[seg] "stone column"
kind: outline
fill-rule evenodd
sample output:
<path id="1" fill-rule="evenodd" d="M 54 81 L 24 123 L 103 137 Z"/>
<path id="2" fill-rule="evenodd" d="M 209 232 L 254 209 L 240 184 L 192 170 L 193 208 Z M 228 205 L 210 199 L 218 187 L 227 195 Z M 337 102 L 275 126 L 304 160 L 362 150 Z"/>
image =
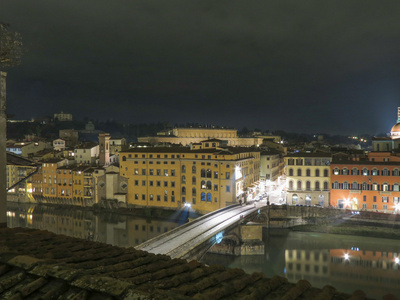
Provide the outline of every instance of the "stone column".
<path id="1" fill-rule="evenodd" d="M 6 206 L 6 195 L 7 197 L 6 188 L 6 158 L 7 160 L 6 151 L 6 80 L 7 72 L 0 72 L 0 227 L 7 227 Z"/>

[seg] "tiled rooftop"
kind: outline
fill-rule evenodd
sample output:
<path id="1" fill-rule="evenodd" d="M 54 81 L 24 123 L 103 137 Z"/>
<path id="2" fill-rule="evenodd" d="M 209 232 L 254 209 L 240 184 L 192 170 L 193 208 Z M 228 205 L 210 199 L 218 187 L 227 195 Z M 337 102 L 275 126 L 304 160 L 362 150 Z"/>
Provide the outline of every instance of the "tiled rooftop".
<path id="1" fill-rule="evenodd" d="M 156 255 L 131 248 L 122 248 L 105 244 L 54 234 L 46 231 L 23 228 L 1 228 L 0 233 L 0 299 L 175 299 L 206 299 L 210 300 L 221 299 L 303 299 L 339 300 L 346 299 L 368 299 L 361 290 L 351 295 L 340 293 L 330 286 L 319 289 L 311 287 L 310 283 L 302 279 L 295 284 L 289 282 L 283 277 L 267 278 L 261 273 L 246 274 L 242 269 L 228 269 L 219 265 L 207 266 L 196 261 L 189 262 L 179 259 L 173 259 L 164 255 Z"/>

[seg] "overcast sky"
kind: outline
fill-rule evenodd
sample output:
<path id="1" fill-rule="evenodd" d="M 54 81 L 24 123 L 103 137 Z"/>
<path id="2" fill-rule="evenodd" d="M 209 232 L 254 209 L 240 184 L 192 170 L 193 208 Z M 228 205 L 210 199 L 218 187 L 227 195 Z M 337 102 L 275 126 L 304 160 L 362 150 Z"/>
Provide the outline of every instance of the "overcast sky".
<path id="1" fill-rule="evenodd" d="M 7 85 L 8 112 L 18 119 L 40 117 L 62 111 L 72 113 L 76 119 L 115 120 L 132 123 L 146 123 L 164 121 L 174 123 L 198 122 L 238 128 L 242 127 L 312 133 L 375 134 L 387 132 L 396 121 L 400 97 L 400 0 L 387 1 L 351 0 L 341 1 L 301 0 L 251 1 L 221 0 L 181 1 L 169 0 L 145 1 L 99 0 L 0 0 L 0 21 L 11 24 L 10 30 L 21 32 L 26 49 L 21 66 L 8 70 Z"/>

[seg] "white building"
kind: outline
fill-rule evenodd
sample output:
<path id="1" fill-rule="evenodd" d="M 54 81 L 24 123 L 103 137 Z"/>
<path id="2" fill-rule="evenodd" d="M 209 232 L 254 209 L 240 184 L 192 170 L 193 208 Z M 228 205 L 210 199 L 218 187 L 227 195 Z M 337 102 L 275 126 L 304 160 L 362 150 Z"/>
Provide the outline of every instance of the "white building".
<path id="1" fill-rule="evenodd" d="M 81 147 L 75 148 L 74 152 L 74 156 L 77 163 L 78 164 L 95 164 L 97 159 L 99 155 L 99 145 L 92 143 L 87 143 L 87 144 Z"/>
<path id="2" fill-rule="evenodd" d="M 71 121 L 73 120 L 72 116 L 73 115 L 69 113 L 65 113 L 62 111 L 59 113 L 55 113 L 54 116 L 54 120 L 63 121 Z"/>
<path id="3" fill-rule="evenodd" d="M 66 144 L 65 140 L 61 139 L 57 139 L 53 141 L 53 149 L 57 151 L 60 151 L 65 149 L 66 148 Z"/>

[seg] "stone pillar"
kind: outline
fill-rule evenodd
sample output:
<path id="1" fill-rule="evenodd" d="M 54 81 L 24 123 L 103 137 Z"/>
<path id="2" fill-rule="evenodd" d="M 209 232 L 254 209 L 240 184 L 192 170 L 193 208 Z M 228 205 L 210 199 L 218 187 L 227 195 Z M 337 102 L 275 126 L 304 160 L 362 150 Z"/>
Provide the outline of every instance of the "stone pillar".
<path id="1" fill-rule="evenodd" d="M 6 80 L 7 72 L 0 72 L 0 227 L 7 227 L 6 206 L 6 195 L 7 197 L 6 189 L 7 185 L 6 184 L 6 162 L 7 158 L 6 153 Z"/>

